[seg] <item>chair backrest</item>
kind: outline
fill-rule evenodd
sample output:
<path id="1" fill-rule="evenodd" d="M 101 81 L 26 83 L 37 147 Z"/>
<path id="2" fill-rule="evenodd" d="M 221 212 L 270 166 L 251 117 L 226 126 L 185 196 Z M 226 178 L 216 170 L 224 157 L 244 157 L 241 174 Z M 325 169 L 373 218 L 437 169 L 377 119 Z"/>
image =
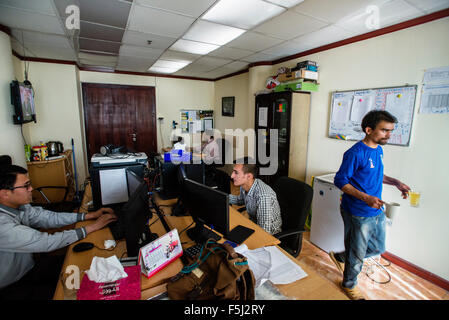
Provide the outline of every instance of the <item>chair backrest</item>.
<path id="1" fill-rule="evenodd" d="M 313 195 L 313 191 L 312 187 L 304 182 L 288 177 L 280 177 L 273 186 L 273 190 L 275 191 L 280 206 L 282 219 L 282 231 L 297 230 L 303 231 L 304 227 L 311 204 Z M 302 241 L 302 233 L 282 238 L 281 241 L 281 247 L 282 247 L 294 256 L 298 255 L 301 249 Z"/>
<path id="2" fill-rule="evenodd" d="M 12 158 L 8 155 L 0 155 L 0 165 L 11 165 L 12 163 Z"/>

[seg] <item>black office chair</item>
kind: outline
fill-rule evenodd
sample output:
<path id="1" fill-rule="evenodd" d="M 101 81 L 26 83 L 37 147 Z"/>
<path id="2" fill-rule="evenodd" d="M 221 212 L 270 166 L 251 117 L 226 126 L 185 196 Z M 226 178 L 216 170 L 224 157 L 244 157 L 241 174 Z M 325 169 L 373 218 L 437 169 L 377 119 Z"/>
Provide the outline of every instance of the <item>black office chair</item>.
<path id="1" fill-rule="evenodd" d="M 281 247 L 294 257 L 298 256 L 301 250 L 302 244 L 302 235 L 305 230 L 304 227 L 305 223 L 311 204 L 313 195 L 313 191 L 312 187 L 305 183 L 288 177 L 280 177 L 273 186 L 273 190 L 275 191 L 280 206 L 282 219 L 282 232 L 273 235 L 281 241 Z"/>

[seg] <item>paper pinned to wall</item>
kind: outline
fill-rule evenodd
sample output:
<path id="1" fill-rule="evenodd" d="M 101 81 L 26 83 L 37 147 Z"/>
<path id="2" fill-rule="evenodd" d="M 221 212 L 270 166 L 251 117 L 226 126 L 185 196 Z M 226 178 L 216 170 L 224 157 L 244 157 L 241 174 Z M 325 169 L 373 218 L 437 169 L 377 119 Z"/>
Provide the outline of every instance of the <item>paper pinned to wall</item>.
<path id="1" fill-rule="evenodd" d="M 261 127 L 267 127 L 268 119 L 268 107 L 261 107 L 258 109 L 259 115 L 259 121 L 258 126 Z"/>
<path id="2" fill-rule="evenodd" d="M 421 103 L 419 112 L 425 114 L 432 114 L 449 113 L 449 66 L 444 66 L 446 67 L 432 68 L 427 70 L 424 75 L 421 98 Z"/>
<path id="3" fill-rule="evenodd" d="M 333 118 L 335 122 L 340 123 L 344 123 L 348 121 L 349 120 L 349 116 L 351 112 L 352 101 L 347 99 L 342 98 L 344 99 L 335 99 L 333 103 Z"/>
<path id="4" fill-rule="evenodd" d="M 373 92 L 371 90 L 367 91 L 355 92 L 352 103 L 350 120 L 356 122 L 361 122 L 365 114 L 374 108 L 373 100 Z"/>

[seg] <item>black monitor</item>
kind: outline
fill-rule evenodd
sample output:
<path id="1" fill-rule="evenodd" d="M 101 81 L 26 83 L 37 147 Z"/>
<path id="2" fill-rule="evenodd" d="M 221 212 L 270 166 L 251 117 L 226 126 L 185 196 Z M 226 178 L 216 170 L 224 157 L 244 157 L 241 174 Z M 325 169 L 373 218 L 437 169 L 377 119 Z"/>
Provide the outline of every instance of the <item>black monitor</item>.
<path id="1" fill-rule="evenodd" d="M 117 212 L 118 220 L 114 225 L 110 226 L 111 232 L 115 240 L 126 239 L 127 257 L 137 257 L 139 253 L 139 249 L 143 246 L 156 239 L 159 235 L 151 233 L 148 223 L 152 216 L 152 212 L 150 211 L 148 191 L 148 186 L 145 180 L 127 169 L 127 181 L 129 190 L 133 190 L 133 191 L 127 203 Z"/>
<path id="2" fill-rule="evenodd" d="M 229 231 L 229 196 L 225 193 L 205 185 L 189 179 L 184 179 L 182 186 L 182 198 L 185 206 L 196 223 L 195 227 L 187 231 L 189 237 L 199 243 L 203 243 L 210 237 L 217 239 L 221 238 L 217 234 L 209 232 L 211 231 L 203 226 L 206 225 L 222 234 L 227 239 L 233 242 L 240 244 L 254 232 L 254 230 L 241 226 L 237 227 Z"/>

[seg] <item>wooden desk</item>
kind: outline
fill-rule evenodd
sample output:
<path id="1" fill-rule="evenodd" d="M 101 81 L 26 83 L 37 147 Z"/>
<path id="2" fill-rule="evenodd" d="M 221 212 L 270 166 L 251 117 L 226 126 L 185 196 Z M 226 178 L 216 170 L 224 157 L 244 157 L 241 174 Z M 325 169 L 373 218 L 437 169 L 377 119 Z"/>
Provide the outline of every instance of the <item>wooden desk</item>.
<path id="1" fill-rule="evenodd" d="M 314 270 L 301 262 L 295 259 L 278 246 L 279 249 L 301 267 L 308 275 L 307 277 L 286 285 L 277 285 L 281 293 L 290 298 L 304 300 L 320 300 L 329 299 L 336 300 L 347 299 L 346 295 L 336 286 L 327 280 L 318 275 Z M 275 238 L 238 212 L 235 208 L 230 207 L 230 227 L 232 228 L 240 224 L 256 230 L 245 242 L 249 249 L 255 249 L 264 246 L 277 245 L 281 242 Z M 62 273 L 68 265 L 77 265 L 82 272 L 88 269 L 94 256 L 105 257 L 116 255 L 119 259 L 126 251 L 126 245 L 124 241 L 120 241 L 114 250 L 110 251 L 100 250 L 96 248 L 80 253 L 74 253 L 72 250 L 74 244 L 70 245 L 65 260 L 62 271 Z M 166 281 L 172 276 L 180 271 L 183 266 L 180 259 L 177 260 L 161 271 L 149 279 L 142 275 L 142 299 L 149 297 L 152 290 L 158 292 L 164 290 Z M 184 247 L 188 247 L 194 244 L 183 230 L 193 222 L 190 216 L 177 217 L 168 215 L 171 211 L 170 205 L 174 204 L 176 200 L 162 200 L 156 196 L 156 202 L 161 205 L 161 209 L 166 215 L 166 220 L 171 228 L 177 228 L 180 233 L 180 237 Z M 104 240 L 113 239 L 108 227 L 88 235 L 82 242 L 92 242 L 97 246 L 102 248 L 104 245 Z M 165 230 L 155 214 L 151 220 L 156 222 L 151 225 L 151 231 L 163 235 Z M 58 284 L 53 298 L 59 300 L 65 299 L 61 283 Z M 77 223 L 77 227 L 86 225 L 93 222 L 87 221 Z"/>

